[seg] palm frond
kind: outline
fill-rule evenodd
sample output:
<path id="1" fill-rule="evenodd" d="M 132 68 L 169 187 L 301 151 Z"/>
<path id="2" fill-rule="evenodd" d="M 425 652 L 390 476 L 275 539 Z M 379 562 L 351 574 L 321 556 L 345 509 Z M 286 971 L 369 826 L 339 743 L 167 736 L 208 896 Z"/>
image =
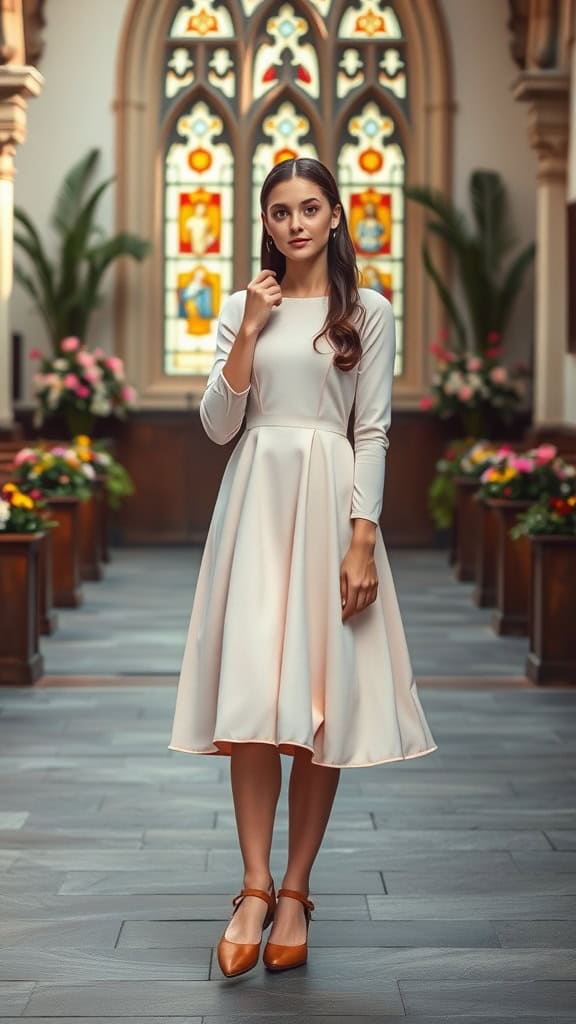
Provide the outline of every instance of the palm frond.
<path id="1" fill-rule="evenodd" d="M 72 229 L 80 213 L 82 206 L 83 193 L 99 159 L 100 153 L 99 148 L 93 148 L 77 162 L 66 175 L 56 199 L 51 223 L 58 233 L 65 235 Z"/>
<path id="2" fill-rule="evenodd" d="M 500 329 L 503 330 L 509 321 L 514 301 L 522 286 L 525 274 L 533 262 L 536 248 L 534 243 L 530 243 L 515 259 L 508 269 L 496 296 L 496 304 Z"/>
<path id="3" fill-rule="evenodd" d="M 500 267 L 503 256 L 512 248 L 516 241 L 510 225 L 506 191 L 500 175 L 495 172 L 480 170 L 472 173 L 470 180 L 470 194 L 471 204 L 478 231 L 477 237 L 482 243 L 486 271 L 496 273 Z"/>
<path id="4" fill-rule="evenodd" d="M 443 281 L 437 269 L 433 263 L 432 258 L 427 244 L 425 241 L 422 246 L 422 254 L 424 265 L 435 285 L 441 300 L 443 303 L 454 326 L 459 343 L 460 349 L 466 350 L 466 329 L 457 307 L 448 288 Z"/>
<path id="5" fill-rule="evenodd" d="M 437 216 L 440 221 L 445 225 L 446 230 L 450 232 L 455 240 L 460 240 L 463 245 L 469 238 L 469 231 L 464 216 L 449 199 L 437 190 L 419 186 L 405 186 L 403 190 L 406 197 L 415 201 Z"/>

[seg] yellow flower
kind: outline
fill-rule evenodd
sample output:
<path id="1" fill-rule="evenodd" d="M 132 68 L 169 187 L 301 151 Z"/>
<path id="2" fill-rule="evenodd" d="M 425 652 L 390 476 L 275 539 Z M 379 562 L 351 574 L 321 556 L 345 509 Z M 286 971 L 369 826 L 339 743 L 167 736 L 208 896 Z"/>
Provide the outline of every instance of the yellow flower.
<path id="1" fill-rule="evenodd" d="M 18 493 L 19 491 L 18 487 L 13 483 L 9 482 L 10 483 L 6 483 L 3 487 L 4 492 L 11 493 Z"/>
<path id="2" fill-rule="evenodd" d="M 77 435 L 75 439 L 77 445 L 81 446 L 90 447 L 91 445 L 91 438 L 87 435 Z"/>
<path id="3" fill-rule="evenodd" d="M 16 507 L 31 509 L 34 508 L 34 503 L 32 499 L 27 495 L 19 493 L 15 493 L 12 499 L 12 504 Z"/>
<path id="4" fill-rule="evenodd" d="M 496 468 L 490 469 L 490 474 L 488 478 L 489 482 L 498 483 L 506 483 L 518 474 L 512 467 L 506 467 L 500 470 Z"/>
<path id="5" fill-rule="evenodd" d="M 576 507 L 576 496 L 571 496 L 567 498 L 567 503 L 572 507 Z"/>
<path id="6" fill-rule="evenodd" d="M 482 448 L 477 451 L 472 453 L 470 457 L 473 463 L 478 463 L 486 461 L 490 457 L 495 454 L 495 449 L 487 448 Z"/>

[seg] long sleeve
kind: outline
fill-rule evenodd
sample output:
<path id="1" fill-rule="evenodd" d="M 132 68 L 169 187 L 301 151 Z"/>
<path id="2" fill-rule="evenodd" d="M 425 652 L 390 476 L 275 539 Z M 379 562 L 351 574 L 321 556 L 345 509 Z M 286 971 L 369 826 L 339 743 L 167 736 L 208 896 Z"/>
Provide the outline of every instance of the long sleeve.
<path id="1" fill-rule="evenodd" d="M 391 420 L 391 400 L 396 342 L 394 316 L 390 302 L 378 293 L 372 292 L 370 300 L 366 302 L 367 313 L 362 335 L 362 354 L 358 368 L 355 398 L 354 431 L 354 480 L 351 513 L 351 518 L 365 518 L 377 524 L 382 510 L 386 452 L 389 446 L 388 431 Z"/>
<path id="2" fill-rule="evenodd" d="M 237 292 L 228 296 L 223 302 L 217 325 L 216 346 L 215 357 L 200 404 L 199 411 L 200 418 L 205 431 L 211 440 L 218 444 L 224 445 L 235 436 L 241 426 L 251 385 L 241 392 L 235 391 L 228 382 L 222 372 L 241 324 L 244 306 L 244 293 Z"/>

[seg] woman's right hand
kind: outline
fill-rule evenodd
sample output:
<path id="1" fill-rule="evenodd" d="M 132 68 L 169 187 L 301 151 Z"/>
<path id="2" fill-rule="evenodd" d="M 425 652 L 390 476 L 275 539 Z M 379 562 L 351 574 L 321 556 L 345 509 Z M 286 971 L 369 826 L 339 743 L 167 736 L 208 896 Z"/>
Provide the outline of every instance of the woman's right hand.
<path id="1" fill-rule="evenodd" d="M 281 288 L 276 278 L 276 272 L 270 269 L 266 269 L 259 272 L 248 285 L 243 321 L 243 325 L 248 332 L 260 333 L 266 324 L 271 314 L 273 307 L 279 306 L 282 300 Z"/>

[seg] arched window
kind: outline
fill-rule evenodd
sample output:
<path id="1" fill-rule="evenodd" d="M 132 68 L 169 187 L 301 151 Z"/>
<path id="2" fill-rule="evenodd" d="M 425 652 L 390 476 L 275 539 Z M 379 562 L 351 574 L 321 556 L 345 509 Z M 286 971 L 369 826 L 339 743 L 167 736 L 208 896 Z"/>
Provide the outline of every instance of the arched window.
<path id="1" fill-rule="evenodd" d="M 448 190 L 450 96 L 446 36 L 436 0 L 398 0 L 390 5 L 378 0 L 240 0 L 133 0 L 125 25 L 119 75 L 120 225 L 152 239 L 154 255 L 143 265 L 125 264 L 118 288 L 119 345 L 146 405 L 173 403 L 185 396 L 200 397 L 213 358 L 216 321 L 223 297 L 246 284 L 259 268 L 260 225 L 259 190 L 272 164 L 296 155 L 317 157 L 331 167 L 338 180 L 364 284 L 390 297 L 397 319 L 396 393 L 409 405 L 425 387 L 427 342 L 440 313 L 421 266 L 422 211 L 405 208 L 402 187 L 406 180 Z M 130 300 L 138 289 L 144 310 L 134 315 Z M 135 172 L 135 147 L 139 144 L 141 164 Z M 161 45 L 164 65 L 157 65 Z"/>

